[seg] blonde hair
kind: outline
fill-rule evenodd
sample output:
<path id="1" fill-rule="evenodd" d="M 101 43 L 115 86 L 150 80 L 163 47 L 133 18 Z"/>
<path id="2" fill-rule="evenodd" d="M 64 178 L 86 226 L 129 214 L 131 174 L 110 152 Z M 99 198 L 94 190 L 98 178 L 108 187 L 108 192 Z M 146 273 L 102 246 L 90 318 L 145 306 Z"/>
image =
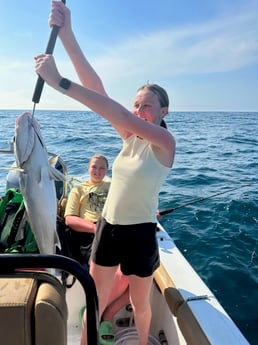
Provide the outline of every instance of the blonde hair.
<path id="1" fill-rule="evenodd" d="M 97 159 L 101 159 L 105 161 L 107 168 L 108 170 L 109 166 L 108 159 L 103 155 L 99 153 L 95 153 L 91 158 L 89 162 L 89 166 L 91 162 L 91 161 L 96 158 Z"/>

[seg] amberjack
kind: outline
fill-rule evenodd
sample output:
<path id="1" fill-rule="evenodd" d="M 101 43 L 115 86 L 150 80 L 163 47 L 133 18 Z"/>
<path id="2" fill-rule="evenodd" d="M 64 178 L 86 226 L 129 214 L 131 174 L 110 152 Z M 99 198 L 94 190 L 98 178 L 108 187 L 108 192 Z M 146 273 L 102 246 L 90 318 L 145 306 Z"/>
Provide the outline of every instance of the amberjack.
<path id="1" fill-rule="evenodd" d="M 53 167 L 42 137 L 39 124 L 35 118 L 28 111 L 17 117 L 16 122 L 14 140 L 14 149 L 15 159 L 19 176 L 19 181 L 20 191 L 23 196 L 25 207 L 30 225 L 41 254 L 55 254 L 56 250 L 56 245 L 60 247 L 60 244 L 56 229 L 57 206 L 57 202 L 55 184 L 54 180 L 65 180 L 64 175 L 59 171 Z"/>

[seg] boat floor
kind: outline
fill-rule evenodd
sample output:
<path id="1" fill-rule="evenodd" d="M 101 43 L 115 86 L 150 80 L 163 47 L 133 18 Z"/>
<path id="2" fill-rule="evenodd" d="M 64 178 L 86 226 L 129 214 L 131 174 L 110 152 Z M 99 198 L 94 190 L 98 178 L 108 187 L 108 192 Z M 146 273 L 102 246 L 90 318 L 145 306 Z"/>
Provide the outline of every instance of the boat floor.
<path id="1" fill-rule="evenodd" d="M 177 324 L 176 320 L 169 309 L 163 296 L 154 282 L 151 296 L 152 314 L 153 312 L 149 341 L 149 345 L 159 345 L 161 344 L 166 345 L 170 344 L 177 345 L 186 345 L 186 343 Z M 69 309 L 68 320 L 68 345 L 80 344 L 81 324 L 80 313 L 85 304 L 84 299 L 83 292 L 79 283 L 76 281 L 72 288 L 67 289 L 66 298 Z M 115 338 L 115 345 L 138 345 L 138 339 L 134 323 L 133 314 L 129 304 L 122 308 L 114 317 L 112 321 Z"/>

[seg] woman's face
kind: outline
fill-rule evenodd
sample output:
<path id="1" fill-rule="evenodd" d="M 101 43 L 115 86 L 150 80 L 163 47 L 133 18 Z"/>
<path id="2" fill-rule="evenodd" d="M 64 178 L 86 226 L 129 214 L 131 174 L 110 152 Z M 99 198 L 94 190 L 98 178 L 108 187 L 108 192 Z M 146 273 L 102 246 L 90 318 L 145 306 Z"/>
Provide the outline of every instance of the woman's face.
<path id="1" fill-rule="evenodd" d="M 151 91 L 147 89 L 141 89 L 141 90 L 137 92 L 134 103 L 133 108 L 133 113 L 139 117 L 143 119 L 152 123 L 159 124 L 164 115 L 157 95 Z"/>
<path id="2" fill-rule="evenodd" d="M 104 159 L 100 158 L 92 158 L 92 160 L 90 161 L 88 169 L 90 177 L 90 181 L 94 183 L 97 183 L 102 181 L 106 174 L 108 169 L 107 170 L 107 165 Z"/>

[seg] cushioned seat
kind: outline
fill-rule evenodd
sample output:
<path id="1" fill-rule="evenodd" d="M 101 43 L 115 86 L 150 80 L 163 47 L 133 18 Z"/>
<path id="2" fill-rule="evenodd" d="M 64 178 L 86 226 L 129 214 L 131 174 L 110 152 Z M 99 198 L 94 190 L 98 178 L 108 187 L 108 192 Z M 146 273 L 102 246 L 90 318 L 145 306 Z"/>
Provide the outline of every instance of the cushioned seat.
<path id="1" fill-rule="evenodd" d="M 65 297 L 65 291 L 62 285 L 58 279 L 46 273 L 26 272 L 28 273 L 20 273 L 10 276 L 0 277 L 0 324 L 1 344 L 8 345 L 67 345 L 67 309 Z"/>

